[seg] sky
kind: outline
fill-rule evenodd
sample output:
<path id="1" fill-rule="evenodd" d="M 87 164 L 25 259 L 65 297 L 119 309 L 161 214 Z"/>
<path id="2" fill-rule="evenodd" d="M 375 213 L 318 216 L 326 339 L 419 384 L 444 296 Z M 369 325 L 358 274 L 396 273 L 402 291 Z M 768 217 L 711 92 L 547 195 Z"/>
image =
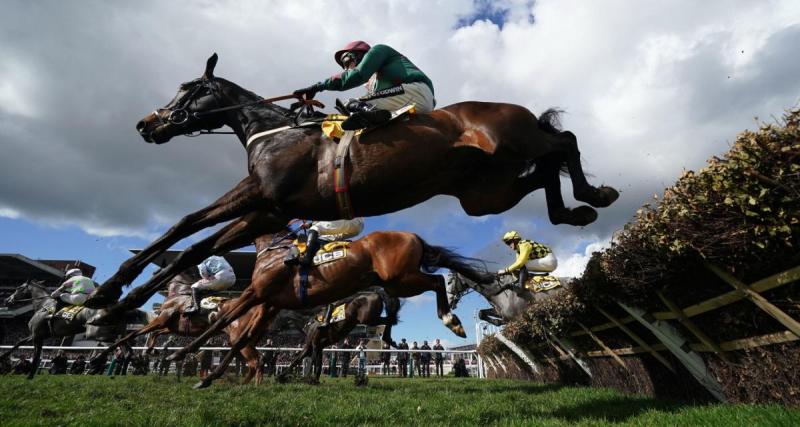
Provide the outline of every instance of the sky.
<path id="1" fill-rule="evenodd" d="M 184 215 L 205 206 L 239 181 L 246 174 L 245 153 L 233 136 L 178 137 L 161 146 L 144 143 L 133 128 L 138 120 L 174 97 L 179 83 L 201 76 L 208 55 L 220 54 L 215 74 L 266 97 L 290 93 L 338 72 L 332 54 L 351 40 L 388 44 L 408 57 L 433 80 L 438 106 L 469 100 L 516 103 L 538 114 L 553 106 L 564 110 L 562 126 L 576 134 L 589 182 L 614 186 L 622 195 L 612 207 L 599 210 L 599 220 L 585 227 L 553 226 L 547 221 L 543 193 L 533 193 L 504 214 L 468 218 L 453 197 L 440 196 L 405 211 L 367 219 L 367 230 L 413 230 L 433 244 L 456 248 L 460 253 L 485 259 L 494 270 L 513 262 L 513 253 L 498 240 L 510 228 L 552 247 L 559 260 L 558 276 L 579 276 L 591 252 L 603 249 L 642 204 L 650 202 L 686 170 L 702 169 L 706 158 L 726 152 L 739 132 L 779 118 L 784 110 L 800 104 L 800 1 L 682 1 L 647 2 L 614 0 L 462 1 L 449 0 L 355 1 L 137 1 L 5 1 L 0 25 L 0 253 L 19 253 L 34 259 L 80 259 L 98 267 L 94 278 L 102 283 L 129 255 L 129 248 L 141 248 Z M 451 346 L 475 341 L 473 312 L 489 305 L 476 295 L 468 295 L 455 311 L 466 325 L 468 340 L 457 339 L 436 318 L 432 292 L 406 301 L 395 336 L 419 341 L 440 338 Z M 360 96 L 362 88 L 343 93 L 323 92 L 317 98 L 331 107 L 335 98 Z M 178 250 L 208 235 L 206 231 L 176 244 Z M 563 182 L 566 203 L 576 207 L 568 180 Z M 148 270 L 133 284 L 141 284 L 153 269 Z"/>

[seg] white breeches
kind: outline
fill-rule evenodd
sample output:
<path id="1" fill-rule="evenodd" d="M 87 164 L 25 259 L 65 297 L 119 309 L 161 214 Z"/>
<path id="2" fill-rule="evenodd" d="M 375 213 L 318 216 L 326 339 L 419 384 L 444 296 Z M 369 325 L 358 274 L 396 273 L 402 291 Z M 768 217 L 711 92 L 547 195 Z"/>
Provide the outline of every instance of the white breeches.
<path id="1" fill-rule="evenodd" d="M 71 305 L 75 305 L 82 306 L 87 299 L 88 299 L 89 295 L 81 293 L 73 294 L 66 293 L 62 293 L 60 296 L 61 301 Z"/>
<path id="2" fill-rule="evenodd" d="M 427 113 L 433 110 L 435 106 L 435 101 L 433 93 L 425 83 L 419 82 L 414 83 L 402 84 L 404 92 L 403 94 L 382 98 L 365 101 L 370 104 L 380 109 L 393 111 L 414 103 L 417 113 Z"/>
<path id="3" fill-rule="evenodd" d="M 557 258 L 551 253 L 546 256 L 542 258 L 530 260 L 525 264 L 529 272 L 550 272 L 554 271 L 557 267 Z"/>
<path id="4" fill-rule="evenodd" d="M 225 290 L 235 285 L 236 277 L 233 271 L 229 270 L 224 270 L 219 272 L 213 277 L 209 279 L 202 279 L 198 281 L 191 286 L 194 289 L 205 290 L 220 291 Z"/>
<path id="5" fill-rule="evenodd" d="M 326 221 L 321 221 L 313 223 L 310 229 L 318 232 L 320 239 L 328 241 L 340 240 L 355 237 L 363 231 L 364 227 L 364 222 L 363 218 L 356 218 L 351 220 L 343 219 L 344 220 Z"/>

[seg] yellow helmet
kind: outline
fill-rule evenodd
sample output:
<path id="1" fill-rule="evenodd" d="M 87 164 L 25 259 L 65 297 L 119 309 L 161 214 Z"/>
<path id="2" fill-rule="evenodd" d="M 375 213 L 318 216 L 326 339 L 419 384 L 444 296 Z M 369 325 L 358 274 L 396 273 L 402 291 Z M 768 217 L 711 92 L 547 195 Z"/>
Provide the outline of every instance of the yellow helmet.
<path id="1" fill-rule="evenodd" d="M 521 237 L 518 232 L 512 230 L 505 233 L 502 238 L 502 241 L 507 244 L 512 241 L 519 240 L 521 240 Z"/>

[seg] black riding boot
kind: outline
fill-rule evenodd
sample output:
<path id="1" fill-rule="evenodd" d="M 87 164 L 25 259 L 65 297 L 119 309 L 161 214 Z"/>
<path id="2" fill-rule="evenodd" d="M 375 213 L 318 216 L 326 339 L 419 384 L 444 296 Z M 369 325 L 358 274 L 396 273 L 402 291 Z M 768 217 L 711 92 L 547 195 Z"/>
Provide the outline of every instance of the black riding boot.
<path id="1" fill-rule="evenodd" d="M 370 104 L 359 100 L 351 100 L 346 106 L 347 110 L 352 113 L 341 125 L 342 129 L 347 131 L 352 130 L 356 130 L 384 124 L 390 121 L 391 117 L 391 112 L 387 110 L 381 110 Z"/>
<path id="2" fill-rule="evenodd" d="M 307 233 L 306 250 L 303 256 L 300 261 L 300 265 L 304 267 L 310 267 L 313 263 L 313 259 L 320 246 L 318 237 L 320 236 L 317 230 L 309 229 Z"/>
<path id="3" fill-rule="evenodd" d="M 523 266 L 519 271 L 519 278 L 518 285 L 520 289 L 525 289 L 525 285 L 527 281 L 529 276 L 529 272 L 525 266 Z"/>
<path id="4" fill-rule="evenodd" d="M 185 314 L 190 314 L 194 313 L 198 311 L 200 307 L 201 291 L 200 289 L 192 288 L 192 299 L 193 305 L 185 310 L 184 311 Z"/>
<path id="5" fill-rule="evenodd" d="M 320 326 L 321 327 L 326 327 L 329 325 L 331 318 L 333 310 L 333 304 L 328 304 L 326 307 L 326 311 L 324 317 L 323 315 L 323 320 Z"/>

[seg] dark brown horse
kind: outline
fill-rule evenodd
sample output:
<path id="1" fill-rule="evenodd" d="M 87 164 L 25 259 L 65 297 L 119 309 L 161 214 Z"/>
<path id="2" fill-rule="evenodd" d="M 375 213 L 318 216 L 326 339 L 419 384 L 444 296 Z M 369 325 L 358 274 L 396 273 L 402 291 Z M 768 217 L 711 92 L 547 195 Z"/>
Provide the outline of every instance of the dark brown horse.
<path id="1" fill-rule="evenodd" d="M 554 224 L 587 225 L 598 217 L 593 207 L 566 208 L 562 198 L 558 174 L 568 170 L 575 199 L 596 207 L 607 207 L 619 197 L 613 187 L 592 187 L 584 177 L 575 134 L 557 129 L 557 111 L 549 110 L 539 118 L 519 105 L 464 101 L 427 114 L 418 114 L 361 135 L 351 147 L 349 160 L 350 194 L 355 213 L 361 216 L 381 215 L 408 208 L 439 194 L 456 196 L 467 214 L 476 216 L 501 213 L 515 206 L 522 198 L 536 189 L 545 188 L 549 219 Z M 119 270 L 97 289 L 86 305 L 92 307 L 106 306 L 120 298 L 122 286 L 131 283 L 150 261 L 180 240 L 200 230 L 228 220 L 236 220 L 191 247 L 147 283 L 129 293 L 122 305 L 140 306 L 175 274 L 212 254 L 221 254 L 250 244 L 258 236 L 279 231 L 291 218 L 340 219 L 333 179 L 336 144 L 323 135 L 318 127 L 294 128 L 257 137 L 265 131 L 292 124 L 289 111 L 271 103 L 229 81 L 213 76 L 218 56 L 209 57 L 203 77 L 183 84 L 174 99 L 139 122 L 137 129 L 146 142 L 165 143 L 175 136 L 227 126 L 231 127 L 248 154 L 248 176 L 226 194 L 207 207 L 186 216 L 162 236 L 121 265 Z"/>
<path id="2" fill-rule="evenodd" d="M 388 296 L 382 289 L 378 291 L 363 295 L 358 295 L 350 301 L 346 302 L 343 319 L 324 326 L 314 318 L 310 319 L 304 347 L 285 370 L 275 378 L 280 382 L 285 381 L 292 370 L 306 357 L 311 354 L 313 370 L 308 378 L 311 382 L 318 383 L 322 370 L 322 355 L 324 348 L 345 338 L 357 325 L 376 326 L 385 326 L 382 336 L 382 340 L 391 346 L 395 345 L 391 337 L 391 328 L 399 321 L 397 316 L 401 305 L 398 298 Z M 387 316 L 381 316 L 385 306 Z"/>
<path id="3" fill-rule="evenodd" d="M 192 315 L 188 316 L 184 315 L 184 310 L 192 303 L 190 293 L 191 285 L 201 278 L 195 267 L 186 270 L 177 276 L 170 282 L 168 294 L 157 317 L 141 328 L 125 336 L 92 359 L 90 365 L 95 361 L 105 360 L 107 355 L 111 354 L 116 346 L 125 346 L 137 337 L 149 333 L 146 352 L 152 352 L 157 337 L 166 334 L 174 334 L 193 337 L 201 336 L 216 319 L 217 313 L 225 311 L 229 307 L 231 300 L 223 301 L 215 311 L 211 311 L 203 309 Z M 248 367 L 248 372 L 243 381 L 246 385 L 255 376 L 256 383 L 260 385 L 263 375 L 260 362 L 260 355 L 253 345 L 245 345 L 234 355 L 243 359 Z M 262 307 L 254 307 L 239 318 L 225 327 L 223 331 L 228 337 L 229 342 L 235 342 L 252 319 L 262 315 Z"/>
<path id="4" fill-rule="evenodd" d="M 438 268 L 446 268 L 460 273 L 482 283 L 492 282 L 493 277 L 468 259 L 443 248 L 430 245 L 413 233 L 399 232 L 374 232 L 351 243 L 346 258 L 309 268 L 307 287 L 301 287 L 301 275 L 297 267 L 287 266 L 283 262 L 290 245 L 286 243 L 294 234 L 287 232 L 281 235 L 269 235 L 256 238 L 257 259 L 251 283 L 209 329 L 187 346 L 171 355 L 171 359 L 176 360 L 198 349 L 207 339 L 254 307 L 262 306 L 265 315 L 252 319 L 237 341 L 231 343 L 231 351 L 216 370 L 196 386 L 206 387 L 223 373 L 233 354 L 246 345 L 251 345 L 261 338 L 271 319 L 282 309 L 291 310 L 324 305 L 341 299 L 373 286 L 382 287 L 389 296 L 401 298 L 416 296 L 426 291 L 436 292 L 437 315 L 450 330 L 462 337 L 466 335 L 459 319 L 449 308 L 443 276 L 423 273 Z"/>

